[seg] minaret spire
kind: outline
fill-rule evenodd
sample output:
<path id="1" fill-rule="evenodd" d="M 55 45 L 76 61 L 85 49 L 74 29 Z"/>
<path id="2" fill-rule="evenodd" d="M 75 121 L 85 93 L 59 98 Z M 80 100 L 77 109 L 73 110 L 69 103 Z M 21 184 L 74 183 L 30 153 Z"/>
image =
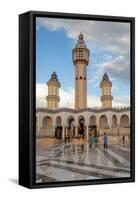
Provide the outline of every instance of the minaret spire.
<path id="1" fill-rule="evenodd" d="M 105 72 L 103 76 L 102 80 L 100 84 L 100 88 L 102 89 L 102 94 L 101 99 L 102 107 L 112 107 L 112 103 L 113 97 L 111 94 L 111 91 L 112 83 L 109 78 L 107 73 Z"/>
<path id="2" fill-rule="evenodd" d="M 59 94 L 60 82 L 59 83 L 58 78 L 56 72 L 53 72 L 51 75 L 51 77 L 49 81 L 47 82 L 48 88 L 48 96 L 46 97 L 48 104 L 48 109 L 58 109 L 58 105 L 60 100 Z"/>
<path id="3" fill-rule="evenodd" d="M 78 37 L 78 40 L 76 45 L 72 52 L 73 62 L 75 66 L 75 109 L 77 109 L 86 108 L 87 106 L 87 66 L 89 62 L 89 50 L 86 46 L 84 40 L 83 34 L 81 32 Z"/>

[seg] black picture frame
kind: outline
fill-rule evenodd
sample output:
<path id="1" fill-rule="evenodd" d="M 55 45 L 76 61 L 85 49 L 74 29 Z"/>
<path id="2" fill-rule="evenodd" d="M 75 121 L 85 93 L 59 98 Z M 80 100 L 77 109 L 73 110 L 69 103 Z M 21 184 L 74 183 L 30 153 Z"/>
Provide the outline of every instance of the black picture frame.
<path id="1" fill-rule="evenodd" d="M 53 187 L 74 186 L 83 185 L 106 184 L 116 183 L 135 182 L 135 18 L 133 17 L 110 16 L 96 15 L 80 14 L 66 13 L 46 12 L 34 11 L 30 11 L 19 15 L 19 184 L 28 188 L 44 188 Z M 36 78 L 35 69 L 35 17 L 37 17 L 40 16 L 55 18 L 74 19 L 93 20 L 123 22 L 129 22 L 131 26 L 131 45 L 130 43 L 131 51 L 131 135 L 132 133 L 131 142 L 131 178 L 124 178 L 92 180 L 77 181 L 59 182 L 39 183 L 35 183 L 35 155 L 36 151 L 35 146 L 35 87 L 35 76 Z"/>

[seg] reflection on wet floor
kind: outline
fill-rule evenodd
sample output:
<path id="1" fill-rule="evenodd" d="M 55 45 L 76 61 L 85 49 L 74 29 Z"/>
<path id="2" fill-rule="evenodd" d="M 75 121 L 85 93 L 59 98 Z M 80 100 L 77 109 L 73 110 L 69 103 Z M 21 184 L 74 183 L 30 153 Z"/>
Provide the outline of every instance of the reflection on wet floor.
<path id="1" fill-rule="evenodd" d="M 102 145 L 99 145 L 96 147 L 93 146 L 90 148 L 89 144 L 57 144 L 50 147 L 45 147 L 37 146 L 36 159 L 36 182 L 45 182 L 66 181 L 79 180 L 98 179 L 111 178 L 126 177 L 130 177 L 130 149 L 129 145 L 110 145 L 108 149 L 104 150 Z"/>

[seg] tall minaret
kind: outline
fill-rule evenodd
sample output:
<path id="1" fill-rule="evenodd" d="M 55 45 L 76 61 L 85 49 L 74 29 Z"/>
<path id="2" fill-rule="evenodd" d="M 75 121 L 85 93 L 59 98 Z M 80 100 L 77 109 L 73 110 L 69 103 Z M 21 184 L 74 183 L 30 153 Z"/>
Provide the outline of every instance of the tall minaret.
<path id="1" fill-rule="evenodd" d="M 102 94 L 101 99 L 102 107 L 112 107 L 112 103 L 113 97 L 111 94 L 111 92 L 112 82 L 110 81 L 108 76 L 107 73 L 104 73 L 103 78 L 100 84 L 100 88 L 102 89 Z"/>
<path id="2" fill-rule="evenodd" d="M 59 94 L 60 82 L 58 80 L 57 76 L 55 72 L 53 72 L 50 79 L 47 83 L 48 87 L 48 96 L 46 97 L 48 105 L 48 109 L 58 109 L 58 105 L 60 100 Z"/>
<path id="3" fill-rule="evenodd" d="M 86 108 L 87 106 L 87 66 L 89 62 L 89 50 L 86 46 L 83 39 L 83 35 L 81 32 L 78 38 L 78 41 L 75 47 L 72 52 L 73 60 L 73 62 L 75 66 L 75 109 L 77 109 Z"/>

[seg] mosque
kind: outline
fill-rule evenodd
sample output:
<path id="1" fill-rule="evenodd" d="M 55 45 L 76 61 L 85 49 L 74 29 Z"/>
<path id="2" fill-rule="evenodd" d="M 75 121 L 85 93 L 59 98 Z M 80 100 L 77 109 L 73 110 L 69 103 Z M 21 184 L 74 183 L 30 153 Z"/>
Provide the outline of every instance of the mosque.
<path id="1" fill-rule="evenodd" d="M 46 97 L 47 105 L 47 109 L 41 108 L 36 109 L 36 137 L 39 138 L 47 137 L 54 138 L 58 138 L 64 141 L 67 138 L 78 138 L 83 134 L 88 141 L 90 133 L 96 133 L 100 137 L 106 132 L 110 136 L 115 137 L 124 135 L 130 138 L 130 107 L 113 107 L 112 105 L 113 97 L 111 93 L 112 83 L 107 73 L 104 73 L 101 81 L 99 85 L 101 89 L 101 98 L 100 96 L 101 103 L 101 107 L 87 107 L 87 67 L 89 63 L 89 49 L 86 47 L 82 33 L 80 33 L 78 37 L 77 43 L 75 47 L 72 51 L 72 57 L 75 68 L 75 102 L 74 109 L 68 108 L 59 108 L 60 97 L 59 94 L 59 90 L 62 86 L 58 78 L 57 73 L 53 72 L 47 84 L 48 88 L 48 93 Z"/>

